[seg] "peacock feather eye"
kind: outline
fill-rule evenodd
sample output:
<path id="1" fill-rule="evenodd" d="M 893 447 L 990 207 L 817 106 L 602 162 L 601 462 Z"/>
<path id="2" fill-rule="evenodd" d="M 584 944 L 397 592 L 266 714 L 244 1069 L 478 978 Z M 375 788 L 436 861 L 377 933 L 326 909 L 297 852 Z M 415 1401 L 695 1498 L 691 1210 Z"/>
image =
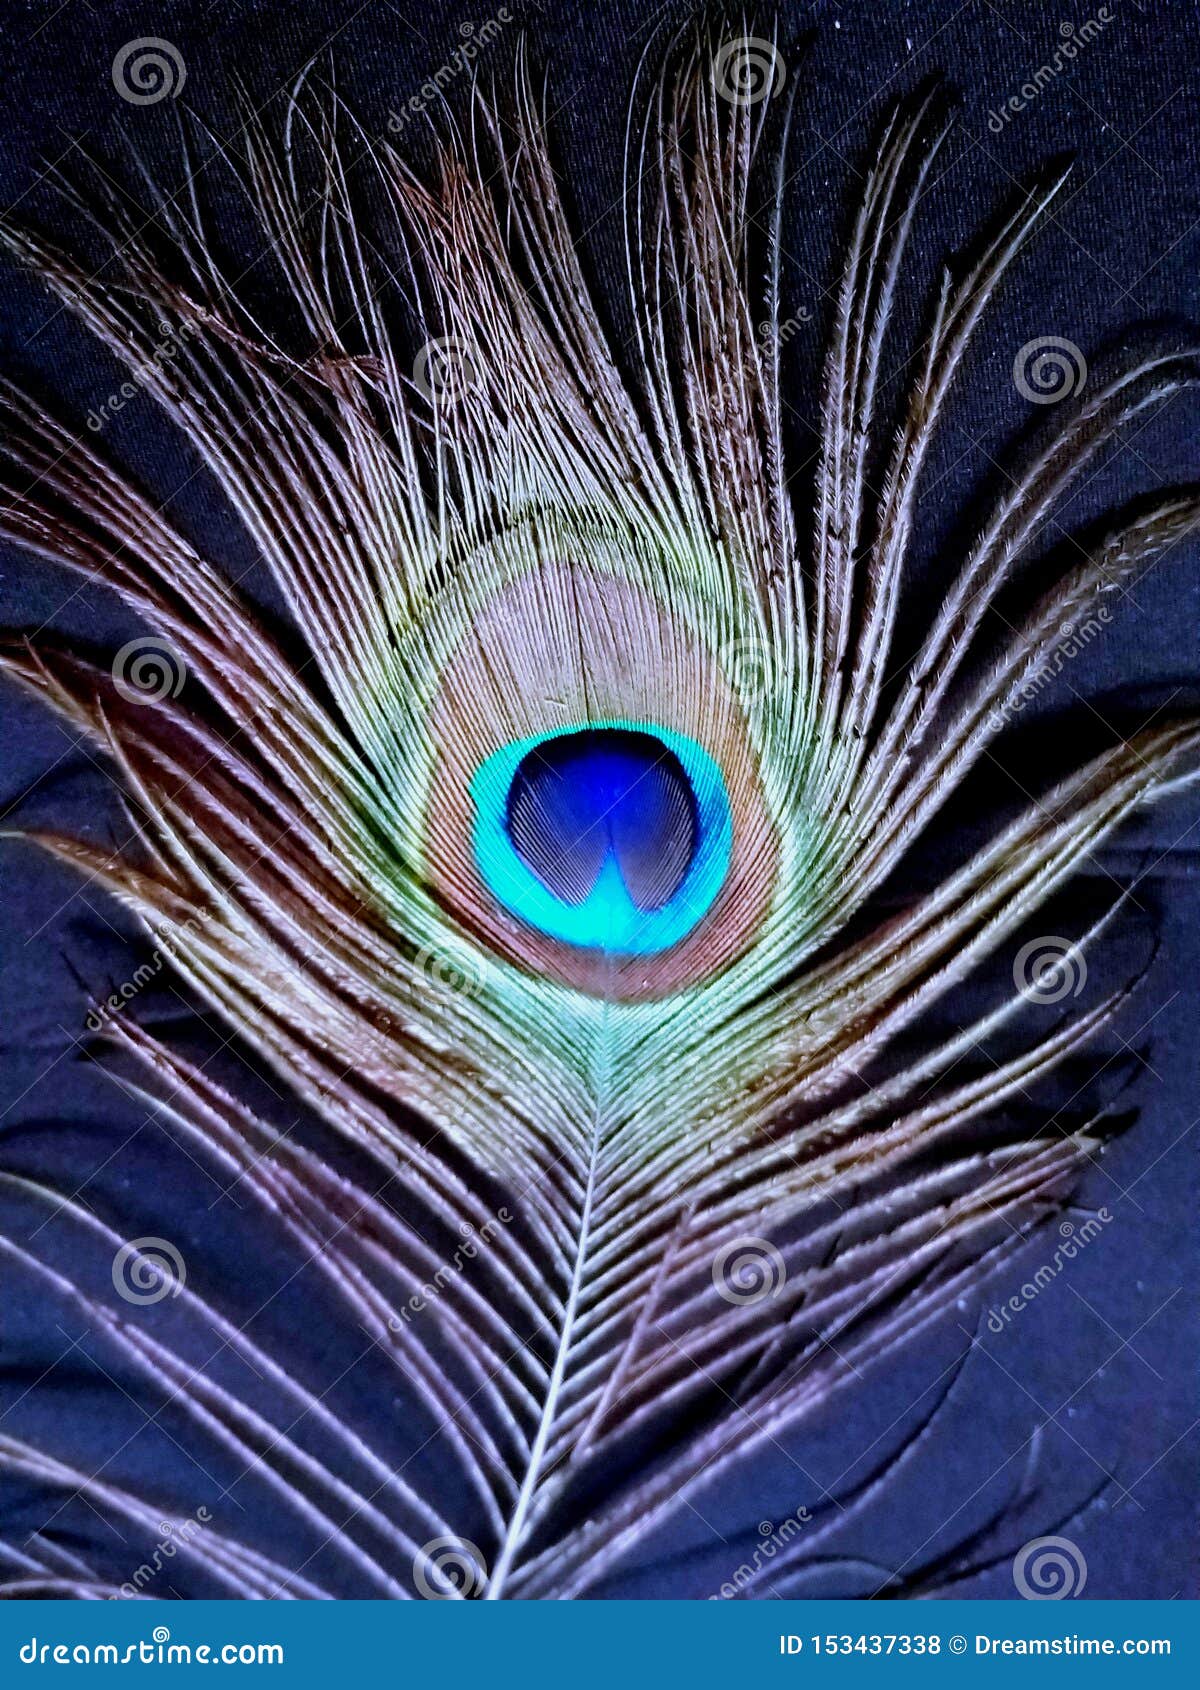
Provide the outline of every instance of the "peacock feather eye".
<path id="1" fill-rule="evenodd" d="M 784 834 L 764 781 L 763 729 L 725 651 L 744 604 L 697 599 L 688 577 L 714 567 L 701 551 L 681 561 L 656 550 L 644 562 L 625 547 L 607 545 L 580 523 L 566 559 L 528 560 L 531 549 L 556 550 L 552 538 L 526 532 L 459 579 L 450 626 L 422 629 L 422 644 L 444 642 L 443 671 L 413 739 L 430 747 L 422 772 L 424 820 L 420 843 L 430 881 L 442 903 L 488 955 L 512 964 L 523 974 L 617 1002 L 665 998 L 729 969 L 760 940 L 781 880 Z"/>
<path id="2" fill-rule="evenodd" d="M 666 728 L 613 723 L 574 727 L 504 747 L 483 764 L 471 785 L 476 808 L 474 847 L 480 874 L 500 904 L 529 926 L 570 946 L 629 956 L 645 956 L 664 951 L 688 934 L 711 908 L 728 874 L 732 840 L 730 804 L 719 766 L 696 742 Z"/>

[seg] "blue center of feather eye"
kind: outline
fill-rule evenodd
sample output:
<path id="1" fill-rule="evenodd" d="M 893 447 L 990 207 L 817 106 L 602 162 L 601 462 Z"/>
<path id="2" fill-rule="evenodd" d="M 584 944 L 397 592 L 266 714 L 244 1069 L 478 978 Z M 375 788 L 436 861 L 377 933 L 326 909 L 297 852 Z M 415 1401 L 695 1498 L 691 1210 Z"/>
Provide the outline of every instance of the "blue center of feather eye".
<path id="1" fill-rule="evenodd" d="M 482 878 L 499 902 L 529 925 L 568 944 L 630 955 L 652 955 L 678 942 L 708 913 L 726 877 L 732 844 L 732 823 L 725 783 L 716 762 L 691 739 L 653 725 L 619 722 L 566 729 L 511 743 L 488 758 L 476 772 L 471 789 L 476 808 L 473 848 Z"/>

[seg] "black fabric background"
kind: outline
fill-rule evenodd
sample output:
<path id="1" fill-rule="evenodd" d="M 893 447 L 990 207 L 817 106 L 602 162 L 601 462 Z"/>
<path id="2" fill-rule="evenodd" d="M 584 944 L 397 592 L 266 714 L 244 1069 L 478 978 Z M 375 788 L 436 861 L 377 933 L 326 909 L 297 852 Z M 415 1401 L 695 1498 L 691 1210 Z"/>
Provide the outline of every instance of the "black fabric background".
<path id="1" fill-rule="evenodd" d="M 1013 388 L 1015 353 L 1037 335 L 1063 335 L 1092 355 L 1126 345 L 1140 322 L 1169 334 L 1200 315 L 1200 172 L 1197 154 L 1200 17 L 1194 4 L 1110 0 L 1111 23 L 1031 105 L 995 134 L 988 117 L 1054 52 L 1062 25 L 1096 13 L 1003 0 L 824 0 L 785 8 L 780 36 L 790 78 L 800 85 L 785 220 L 784 316 L 801 320 L 787 350 L 789 422 L 797 465 L 811 453 L 819 361 L 846 207 L 887 101 L 938 70 L 960 97 L 960 121 L 922 208 L 901 316 L 916 324 L 940 259 L 963 245 L 1028 171 L 1067 150 L 1079 161 L 1065 202 L 988 315 L 925 486 L 911 619 L 928 615 L 1010 439 L 1041 418 Z M 1029 1106 L 1045 1115 L 1072 1095 L 1122 1095 L 1140 1116 L 1089 1177 L 1084 1200 L 1114 1217 L 1078 1262 L 1001 1336 L 985 1328 L 932 1438 L 840 1545 L 844 1555 L 911 1574 L 1001 1509 L 1030 1461 L 1038 1500 L 1004 1541 L 1013 1549 L 1101 1493 L 1065 1530 L 1088 1559 L 1087 1597 L 1194 1595 L 1196 1282 L 1197 817 L 1184 797 L 1141 817 L 1082 876 L 1080 905 L 1136 878 L 1137 893 L 1092 970 L 1097 980 L 1123 979 L 1149 960 L 1148 976 L 1091 1062 Z M 115 162 L 122 131 L 169 185 L 182 175 L 169 103 L 139 110 L 116 98 L 109 71 L 119 46 L 137 36 L 168 37 L 188 65 L 184 101 L 227 134 L 233 73 L 261 103 L 328 44 L 341 88 L 373 133 L 486 12 L 436 0 L 94 4 L 87 0 L 3 0 L 1 203 L 46 222 L 57 215 L 41 172 L 77 145 Z M 52 1176 L 134 1230 L 180 1239 L 202 1285 L 236 1304 L 287 1262 L 244 1236 L 236 1204 L 146 1122 L 146 1112 L 81 1054 L 87 991 L 129 978 L 143 951 L 122 914 L 26 842 L 3 838 L 0 1155 L 8 1165 Z M 753 1548 L 759 1527 L 848 1484 L 904 1437 L 985 1312 L 1023 1281 L 1018 1264 L 896 1366 L 869 1376 L 825 1418 L 711 1493 L 604 1588 L 609 1595 L 710 1594 Z M 1200 624 L 1200 541 L 1177 549 L 1124 601 L 1119 618 L 1022 721 L 1003 757 L 954 812 L 959 836 L 1121 727 L 1195 700 Z M 561 167 L 594 274 L 621 339 L 621 161 L 628 86 L 653 29 L 686 12 L 615 0 L 523 11 L 549 82 Z M 11 1405 L 4 1425 L 96 1465 L 124 1446 L 111 1472 L 204 1497 L 209 1482 L 146 1408 L 107 1384 L 77 1319 L 9 1277 L 0 1300 L 0 1373 Z M 109 773 L 44 710 L 5 686 L 0 753 L 3 826 L 50 824 L 95 838 L 124 839 L 128 829 Z M 214 488 L 147 400 L 136 401 L 104 434 L 104 446 L 156 495 L 201 548 L 265 595 L 261 574 Z M 0 269 L 5 371 L 49 393 L 76 424 L 119 383 L 117 369 L 28 277 Z M 1059 518 L 1063 531 L 1136 494 L 1200 477 L 1200 402 L 1184 396 L 1128 435 Z M 0 560 L 0 625 L 58 630 L 109 652 L 138 631 L 108 594 L 7 548 Z M 199 1050 L 217 1051 L 226 1034 L 193 1014 L 164 978 L 138 1004 Z M 279 1320 L 336 1359 L 339 1343 L 295 1286 L 279 1298 Z M 22 1486 L 0 1487 L 0 1530 L 18 1538 L 50 1511 Z M 869 1569 L 847 1565 L 814 1571 L 809 1594 L 852 1594 L 881 1582 Z M 1014 1598 L 1010 1555 L 956 1586 L 953 1593 Z M 367 1379 L 352 1381 L 358 1412 L 384 1427 L 396 1406 Z M 223 1505 L 232 1532 L 261 1519 L 248 1484 Z M 289 1122 L 296 1110 L 243 1075 L 248 1094 Z M 1072 932 L 1057 911 L 1035 922 L 1036 933 Z M 112 1528 L 72 1516 L 79 1541 Z M 928 849 L 951 849 L 946 829 Z"/>

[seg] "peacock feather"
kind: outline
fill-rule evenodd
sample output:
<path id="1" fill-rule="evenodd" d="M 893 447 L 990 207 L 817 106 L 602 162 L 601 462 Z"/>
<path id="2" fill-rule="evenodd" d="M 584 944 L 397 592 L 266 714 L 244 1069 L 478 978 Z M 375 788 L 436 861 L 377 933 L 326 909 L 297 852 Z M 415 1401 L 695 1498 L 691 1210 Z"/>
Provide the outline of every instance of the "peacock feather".
<path id="1" fill-rule="evenodd" d="M 101 278 L 44 235 L 8 224 L 6 243 L 136 373 L 221 487 L 278 586 L 305 651 L 298 661 L 241 592 L 81 435 L 14 388 L 5 389 L 4 527 L 20 544 L 109 585 L 154 631 L 182 680 L 153 690 L 42 637 L 9 642 L 5 664 L 118 766 L 138 831 L 126 851 L 35 835 L 133 910 L 188 984 L 332 1134 L 328 1141 L 269 1121 L 129 1013 L 98 1005 L 93 1022 L 170 1134 L 246 1199 L 241 1225 L 287 1244 L 406 1400 L 415 1455 L 393 1461 L 360 1401 L 342 1402 L 230 1312 L 231 1286 L 161 1283 L 147 1241 L 21 1173 L 0 1174 L 6 1200 L 50 1214 L 102 1262 L 121 1262 L 154 1310 L 88 1287 L 15 1229 L 0 1241 L 6 1268 L 88 1320 L 124 1377 L 168 1396 L 196 1439 L 253 1468 L 271 1512 L 322 1544 L 322 1556 L 265 1552 L 251 1523 L 217 1522 L 180 1545 L 175 1585 L 237 1596 L 581 1596 L 703 1490 L 914 1339 L 1066 1200 L 1108 1129 L 1023 1128 L 1013 1100 L 1104 1026 L 1123 994 L 1015 1045 L 981 1079 L 960 1063 L 1020 1018 L 1028 994 L 1007 995 L 952 1035 L 910 1037 L 991 958 L 1009 961 L 1023 923 L 1135 809 L 1177 789 L 1194 771 L 1200 724 L 1163 718 L 1067 775 L 897 910 L 879 902 L 1072 623 L 1101 609 L 1200 519 L 1197 497 L 1177 495 L 1114 521 L 998 638 L 991 608 L 1041 542 L 1056 507 L 1117 430 L 1195 379 L 1187 355 L 1156 350 L 1089 384 L 1014 472 L 923 618 L 915 653 L 898 640 L 923 469 L 982 311 L 1064 180 L 1039 179 L 940 283 L 898 422 L 881 416 L 885 349 L 911 228 L 948 120 L 936 89 L 898 105 L 871 157 L 834 297 L 812 497 L 798 509 L 780 394 L 778 163 L 766 237 L 754 218 L 756 160 L 784 105 L 729 97 L 713 37 L 698 31 L 634 100 L 627 176 L 630 343 L 618 357 L 590 299 L 523 49 L 505 95 L 476 93 L 465 132 L 446 117 L 433 170 L 417 171 L 302 78 L 279 137 L 250 114 L 238 173 L 282 284 L 270 315 L 229 280 L 198 199 L 163 198 L 149 227 L 100 171 L 74 194 L 114 249 Z M 172 1499 L 8 1436 L 0 1460 L 10 1477 L 153 1533 Z M 122 1577 L 50 1535 L 8 1551 L 12 1590 L 105 1594 Z M 197 1361 L 188 1323 L 255 1375 L 252 1389 Z M 351 179 L 371 174 L 369 224 Z"/>

